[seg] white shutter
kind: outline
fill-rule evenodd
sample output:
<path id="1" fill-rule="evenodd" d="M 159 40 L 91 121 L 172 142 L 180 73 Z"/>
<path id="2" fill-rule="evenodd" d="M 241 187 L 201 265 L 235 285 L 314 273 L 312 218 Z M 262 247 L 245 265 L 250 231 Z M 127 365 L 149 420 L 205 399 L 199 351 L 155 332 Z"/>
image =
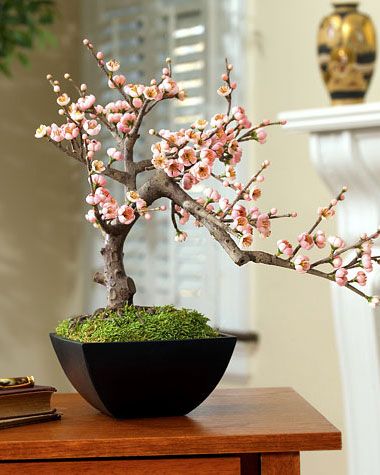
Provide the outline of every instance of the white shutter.
<path id="1" fill-rule="evenodd" d="M 208 118 L 215 113 L 225 109 L 225 105 L 216 93 L 226 54 L 232 63 L 239 64 L 235 74 L 243 67 L 241 37 L 244 33 L 241 17 L 245 0 L 194 0 L 190 2 L 183 0 L 98 0 L 89 4 L 96 7 L 96 30 L 88 34 L 105 54 L 119 59 L 128 81 L 145 83 L 153 77 L 159 78 L 166 57 L 171 56 L 173 63 L 173 75 L 188 93 L 189 98 L 185 102 L 171 101 L 157 105 L 147 127 L 176 129 L 187 126 L 201 116 Z M 170 303 L 181 307 L 196 308 L 210 318 L 213 324 L 230 330 L 248 331 L 252 324 L 249 317 L 248 271 L 236 267 L 208 234 L 205 229 L 199 229 L 190 224 L 183 228 L 190 234 L 186 243 L 176 243 L 173 238 L 175 234 L 170 221 L 169 212 L 154 214 L 152 221 L 139 220 L 128 239 L 125 251 L 125 264 L 127 273 L 133 277 L 137 285 L 136 304 L 152 305 Z M 104 305 L 103 289 L 97 286 L 91 294 L 93 307 Z M 149 144 L 151 140 L 140 140 L 138 152 L 140 158 L 149 158 L 150 149 Z M 104 87 L 100 92 L 102 103 L 115 99 L 114 91 Z M 237 374 L 247 375 L 247 360 L 234 370 Z M 238 77 L 240 87 L 239 100 L 243 103 L 243 79 Z M 94 253 L 98 256 L 100 240 L 94 246 Z M 101 266 L 101 259 L 96 257 L 96 267 Z M 198 192 L 204 188 L 200 184 Z"/>

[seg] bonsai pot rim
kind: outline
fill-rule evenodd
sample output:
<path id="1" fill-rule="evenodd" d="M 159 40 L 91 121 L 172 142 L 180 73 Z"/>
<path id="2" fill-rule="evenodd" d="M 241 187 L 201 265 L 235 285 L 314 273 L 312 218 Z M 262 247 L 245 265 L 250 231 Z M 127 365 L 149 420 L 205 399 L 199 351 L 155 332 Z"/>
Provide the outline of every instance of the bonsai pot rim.
<path id="1" fill-rule="evenodd" d="M 109 344 L 113 345 L 118 344 L 124 345 L 128 343 L 133 344 L 161 343 L 180 342 L 208 341 L 209 340 L 217 340 L 225 338 L 236 338 L 236 336 L 230 334 L 224 333 L 220 333 L 217 337 L 195 338 L 178 339 L 162 340 L 138 340 L 140 341 L 132 340 L 112 342 L 83 342 L 79 340 L 70 339 L 59 335 L 55 332 L 50 332 L 48 336 L 53 337 L 73 343 L 77 343 L 81 345 L 104 345 Z"/>

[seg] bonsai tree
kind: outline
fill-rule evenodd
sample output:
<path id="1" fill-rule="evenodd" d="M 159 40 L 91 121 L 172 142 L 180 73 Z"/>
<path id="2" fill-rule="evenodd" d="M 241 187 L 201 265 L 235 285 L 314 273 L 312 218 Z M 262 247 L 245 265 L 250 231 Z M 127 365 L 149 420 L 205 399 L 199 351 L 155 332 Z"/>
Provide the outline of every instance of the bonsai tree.
<path id="1" fill-rule="evenodd" d="M 297 213 L 281 213 L 275 208 L 266 212 L 255 206 L 261 195 L 260 185 L 269 166 L 269 161 L 264 161 L 258 171 L 243 183 L 237 177 L 238 166 L 242 158 L 242 144 L 250 140 L 263 144 L 268 136 L 266 130 L 269 126 L 285 123 L 266 120 L 254 125 L 250 122 L 243 107 L 233 105 L 233 93 L 237 86 L 231 77 L 233 66 L 226 61 L 226 68 L 221 77 L 222 83 L 217 92 L 226 101 L 226 109 L 207 120 L 200 118 L 189 127 L 175 131 L 150 129 L 149 134 L 155 139 L 144 160 L 136 161 L 135 148 L 140 136 L 142 124 L 152 110 L 166 100 L 185 101 L 185 92 L 181 90 L 172 75 L 171 60 L 167 59 L 160 80 L 152 79 L 149 85 L 130 84 L 125 76 L 119 73 L 120 63 L 114 59 L 106 60 L 102 51 L 96 52 L 92 43 L 86 38 L 83 42 L 104 75 L 109 87 L 115 91 L 115 100 L 104 105 L 98 104 L 94 95 L 89 92 L 86 84 L 77 85 L 68 73 L 64 76 L 75 88 L 79 97 L 72 100 L 59 81 L 48 73 L 47 77 L 56 95 L 63 124 L 40 125 L 34 136 L 46 140 L 83 166 L 88 179 L 89 191 L 86 201 L 90 207 L 85 218 L 104 235 L 104 245 L 101 250 L 104 261 L 104 270 L 94 276 L 94 281 L 106 287 L 109 310 L 133 304 L 136 287 L 123 262 L 124 244 L 139 219 L 151 220 L 153 212 L 170 212 L 175 240 L 182 244 L 189 236 L 181 227 L 192 217 L 196 226 L 204 226 L 237 266 L 242 266 L 250 263 L 265 264 L 319 277 L 351 290 L 375 306 L 379 304 L 379 297 L 368 295 L 358 288 L 366 284 L 368 274 L 380 257 L 372 255 L 373 240 L 380 235 L 379 229 L 371 234 L 362 234 L 354 244 L 348 244 L 339 236 L 326 236 L 319 224 L 334 216 L 337 205 L 344 200 L 347 188 L 343 187 L 327 206 L 318 208 L 315 222 L 294 240 L 279 239 L 273 254 L 253 249 L 257 242 L 256 235 L 267 238 L 271 235 L 272 222 L 278 219 L 295 218 Z M 118 202 L 106 186 L 109 179 L 120 184 L 124 191 L 123 202 Z M 103 127 L 113 138 L 114 146 L 104 151 L 98 135 Z M 314 261 L 305 253 L 312 248 L 325 250 L 324 257 Z M 201 196 L 193 196 L 192 189 L 196 184 L 208 181 Z M 159 198 L 167 198 L 168 205 L 154 206 Z M 137 186 L 137 177 L 142 184 Z"/>

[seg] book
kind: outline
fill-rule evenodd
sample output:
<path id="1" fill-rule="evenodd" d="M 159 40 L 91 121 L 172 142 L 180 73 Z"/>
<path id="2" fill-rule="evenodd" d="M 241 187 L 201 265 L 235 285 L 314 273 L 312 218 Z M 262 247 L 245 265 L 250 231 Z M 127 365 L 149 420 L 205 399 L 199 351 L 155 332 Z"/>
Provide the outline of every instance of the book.
<path id="1" fill-rule="evenodd" d="M 13 418 L 47 414 L 51 415 L 52 411 L 51 404 L 51 396 L 56 390 L 55 388 L 48 386 L 42 386 L 36 385 L 36 386 L 25 388 L 13 388 L 0 390 L 0 420 Z"/>
<path id="2" fill-rule="evenodd" d="M 8 418 L 0 420 L 0 430 L 2 429 L 37 423 L 45 422 L 54 420 L 58 420 L 61 418 L 61 414 L 54 409 L 49 413 L 40 414 L 28 416 L 23 416 L 12 418 Z"/>

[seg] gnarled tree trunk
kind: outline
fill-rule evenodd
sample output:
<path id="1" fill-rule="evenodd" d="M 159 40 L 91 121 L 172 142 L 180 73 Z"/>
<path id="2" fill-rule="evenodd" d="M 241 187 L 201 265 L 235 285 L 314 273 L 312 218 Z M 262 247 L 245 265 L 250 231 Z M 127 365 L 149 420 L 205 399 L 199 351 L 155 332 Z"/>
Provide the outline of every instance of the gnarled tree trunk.
<path id="1" fill-rule="evenodd" d="M 104 260 L 104 274 L 101 280 L 95 276 L 96 281 L 105 285 L 107 289 L 108 300 L 107 305 L 110 308 L 118 308 L 123 306 L 127 303 L 131 305 L 133 304 L 133 299 L 136 289 L 133 279 L 125 274 L 123 259 L 124 254 L 123 249 L 126 234 L 106 234 L 104 247 L 100 250 Z"/>

